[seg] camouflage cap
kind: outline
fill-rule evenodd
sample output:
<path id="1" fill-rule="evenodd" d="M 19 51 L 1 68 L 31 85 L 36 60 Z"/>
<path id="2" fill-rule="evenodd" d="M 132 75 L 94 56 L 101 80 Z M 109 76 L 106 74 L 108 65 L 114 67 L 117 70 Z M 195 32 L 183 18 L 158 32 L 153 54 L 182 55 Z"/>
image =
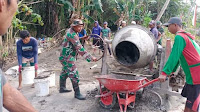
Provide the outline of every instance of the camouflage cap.
<path id="1" fill-rule="evenodd" d="M 85 24 L 81 21 L 83 20 L 77 19 L 73 20 L 73 23 L 71 24 L 71 28 L 72 27 L 79 25 L 83 25 Z"/>

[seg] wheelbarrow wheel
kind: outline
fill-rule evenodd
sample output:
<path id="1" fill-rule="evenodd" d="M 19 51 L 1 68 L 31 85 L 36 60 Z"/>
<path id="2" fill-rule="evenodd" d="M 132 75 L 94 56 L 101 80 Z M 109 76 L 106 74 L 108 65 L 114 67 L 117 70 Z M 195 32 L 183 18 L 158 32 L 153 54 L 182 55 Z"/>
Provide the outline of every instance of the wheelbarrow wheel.
<path id="1" fill-rule="evenodd" d="M 160 107 L 162 104 L 162 99 L 160 95 L 156 92 L 155 91 L 146 89 L 143 94 L 144 95 L 142 95 L 146 102 L 147 102 L 156 108 L 156 107 Z"/>
<path id="2" fill-rule="evenodd" d="M 131 102 L 128 106 L 128 108 L 133 109 L 135 108 L 135 102 Z"/>
<path id="3" fill-rule="evenodd" d="M 116 98 L 116 93 L 112 93 L 114 94 L 108 96 L 102 97 L 99 98 L 99 103 L 102 107 L 107 109 L 111 109 L 115 106 L 117 97 Z M 106 93 L 111 92 L 105 88 L 103 89 L 102 90 L 102 94 L 100 95 L 108 94 Z"/>

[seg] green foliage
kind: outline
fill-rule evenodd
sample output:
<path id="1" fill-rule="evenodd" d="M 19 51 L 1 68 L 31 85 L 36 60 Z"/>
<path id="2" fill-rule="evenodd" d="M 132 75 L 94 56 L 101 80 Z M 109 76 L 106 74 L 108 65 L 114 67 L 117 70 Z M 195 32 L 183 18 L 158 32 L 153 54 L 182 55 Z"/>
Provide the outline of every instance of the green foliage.
<path id="1" fill-rule="evenodd" d="M 101 0 L 93 0 L 93 5 L 94 3 L 95 8 L 99 13 L 103 13 L 104 12 L 102 8 L 102 5 Z"/>
<path id="2" fill-rule="evenodd" d="M 166 38 L 170 38 L 173 42 L 175 36 L 176 35 L 172 34 L 169 32 L 167 27 L 165 27 L 164 30 Z"/>
<path id="3" fill-rule="evenodd" d="M 93 24 L 95 20 L 99 20 L 102 19 L 101 15 L 104 11 L 103 12 L 102 4 L 101 0 L 92 0 L 92 2 L 90 4 L 83 7 L 81 7 L 81 12 L 82 16 L 86 19 L 85 22 L 86 20 L 89 25 Z M 90 15 L 87 13 L 91 12 L 94 14 L 90 14 Z"/>
<path id="4" fill-rule="evenodd" d="M 92 5 L 88 5 L 82 8 L 81 7 L 81 12 L 85 12 L 90 10 L 94 10 L 95 9 L 95 5 L 91 4 Z"/>
<path id="5" fill-rule="evenodd" d="M 85 13 L 81 14 L 91 23 L 94 23 L 95 20 L 90 16 Z"/>
<path id="6" fill-rule="evenodd" d="M 149 23 L 152 19 L 151 17 L 152 15 L 150 11 L 149 13 L 144 16 L 143 25 L 143 26 L 148 27 Z"/>
<path id="7" fill-rule="evenodd" d="M 18 5 L 18 9 L 12 21 L 12 25 L 13 27 L 18 29 L 21 30 L 28 28 L 26 26 L 26 24 L 35 24 L 33 23 L 38 24 L 42 26 L 44 25 L 44 24 L 40 15 L 35 13 L 33 13 L 33 10 L 25 4 L 22 3 L 24 2 L 20 2 Z M 31 21 L 24 22 L 26 21 L 24 20 L 29 20 L 30 19 Z M 23 17 L 22 19 L 20 18 Z"/>
<path id="8" fill-rule="evenodd" d="M 125 2 L 119 2 L 116 0 L 115 1 L 115 2 L 117 6 L 117 10 L 121 13 L 123 13 L 125 10 L 126 5 Z"/>
<path id="9" fill-rule="evenodd" d="M 166 0 L 79 0 L 73 1 L 80 5 L 75 9 L 70 0 L 54 0 L 52 1 L 45 1 L 40 4 L 36 5 L 35 4 L 26 6 L 25 2 L 20 2 L 18 11 L 16 12 L 16 16 L 13 20 L 13 24 L 14 28 L 21 29 L 26 29 L 26 27 L 31 28 L 35 31 L 40 32 L 38 26 L 43 32 L 42 33 L 47 31 L 51 33 L 51 30 L 56 28 L 51 26 L 55 21 L 52 16 L 54 11 L 58 16 L 58 22 L 54 24 L 58 24 L 59 28 L 64 28 L 69 27 L 69 21 L 71 17 L 72 13 L 75 14 L 80 14 L 80 17 L 85 17 L 84 21 L 90 29 L 93 25 L 94 20 L 98 20 L 100 24 L 104 21 L 108 22 L 109 27 L 117 27 L 118 22 L 119 18 L 126 20 L 128 24 L 134 20 L 139 24 L 148 27 L 149 21 L 156 19 L 157 15 L 161 10 Z M 186 21 L 190 20 L 190 16 L 188 17 L 184 15 L 187 15 L 190 8 L 190 6 L 181 1 L 184 0 L 171 0 L 166 10 L 161 19 L 163 23 L 167 21 L 170 17 L 183 15 L 183 20 Z M 187 24 L 184 26 L 190 26 L 191 22 L 184 22 Z M 45 35 L 51 36 L 52 34 L 45 33 Z M 197 26 L 200 27 L 200 23 L 197 22 Z M 45 9 L 45 8 L 49 8 L 49 12 Z M 42 18 L 46 18 L 43 23 Z M 29 1 L 23 0 L 27 3 Z M 40 28 L 39 25 L 44 26 Z M 53 6 L 53 8 L 47 6 Z M 26 23 L 31 24 L 30 26 Z M 41 8 L 36 8 L 39 6 Z M 54 31 L 56 32 L 58 30 L 58 29 Z"/>
<path id="10" fill-rule="evenodd" d="M 72 6 L 71 2 L 70 2 L 67 0 L 55 0 L 57 3 L 65 5 L 64 6 L 64 8 L 70 11 L 74 11 L 74 7 Z"/>
<path id="11" fill-rule="evenodd" d="M 4 58 L 8 56 L 8 52 L 4 52 L 2 55 L 3 59 Z"/>
<path id="12" fill-rule="evenodd" d="M 200 28 L 200 14 L 198 13 L 197 12 L 197 16 L 196 27 L 199 28 Z"/>

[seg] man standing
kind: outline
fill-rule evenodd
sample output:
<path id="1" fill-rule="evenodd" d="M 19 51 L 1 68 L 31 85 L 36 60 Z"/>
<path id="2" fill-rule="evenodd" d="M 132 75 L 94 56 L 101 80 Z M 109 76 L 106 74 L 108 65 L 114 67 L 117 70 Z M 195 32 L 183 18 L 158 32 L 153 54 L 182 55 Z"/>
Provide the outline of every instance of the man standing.
<path id="1" fill-rule="evenodd" d="M 161 36 L 157 28 L 156 27 L 156 22 L 153 20 L 149 22 L 149 26 L 150 30 L 153 34 L 156 40 L 157 43 L 160 39 L 160 35 Z"/>
<path id="2" fill-rule="evenodd" d="M 126 26 L 126 21 L 122 21 L 120 27 L 117 29 L 119 30 L 124 27 Z"/>
<path id="3" fill-rule="evenodd" d="M 111 35 L 111 31 L 110 28 L 107 27 L 108 23 L 106 22 L 104 22 L 103 28 L 101 30 L 101 36 L 104 40 L 105 38 L 110 40 L 111 38 L 110 39 Z M 108 44 L 108 49 L 110 56 L 111 54 L 111 50 Z M 103 48 L 103 42 L 100 43 L 102 43 L 101 45 Z"/>
<path id="4" fill-rule="evenodd" d="M 158 31 L 156 27 L 156 24 L 154 20 L 153 20 L 149 22 L 149 26 L 150 30 L 154 36 L 156 40 L 156 42 L 158 42 L 160 37 L 160 33 Z M 150 69 L 149 74 L 151 74 L 153 73 L 153 62 L 152 60 L 149 64 L 149 71 Z"/>
<path id="5" fill-rule="evenodd" d="M 157 21 L 156 26 L 157 24 L 157 28 L 160 33 L 161 34 L 160 39 L 157 43 L 161 45 L 162 45 L 162 38 L 164 31 L 164 30 L 161 25 L 163 24 L 159 21 Z"/>
<path id="6" fill-rule="evenodd" d="M 85 42 L 85 38 L 86 40 L 88 38 L 86 30 L 84 28 L 80 31 L 82 32 L 79 32 L 79 39 L 83 47 L 84 47 Z"/>
<path id="7" fill-rule="evenodd" d="M 100 27 L 98 21 L 95 21 L 94 26 L 92 30 L 92 34 L 95 34 L 90 37 L 93 37 L 93 45 L 98 46 L 100 45 L 99 39 L 101 38 L 99 38 L 101 31 L 101 25 Z"/>
<path id="8" fill-rule="evenodd" d="M 136 25 L 136 23 L 137 22 L 133 21 L 132 20 L 131 25 Z"/>
<path id="9" fill-rule="evenodd" d="M 24 31 L 20 31 L 20 35 L 21 39 L 17 41 L 17 54 L 18 58 L 19 72 L 19 85 L 18 89 L 19 91 L 22 87 L 22 83 L 21 85 L 22 79 L 22 67 L 26 67 L 26 66 L 29 61 L 31 66 L 35 66 L 35 77 L 37 77 L 37 72 L 38 66 L 37 62 L 38 54 L 38 47 L 37 40 L 35 38 L 31 37 L 29 32 L 26 30 L 22 30 Z"/>
<path id="10" fill-rule="evenodd" d="M 0 69 L 0 112 L 3 112 L 3 105 L 8 111 L 15 112 L 36 112 L 36 111 L 26 99 L 21 93 L 14 88 L 6 81 L 5 77 L 1 71 Z M 6 33 L 8 29 L 11 25 L 11 23 L 12 19 L 15 14 L 17 10 L 17 0 L 0 0 L 0 35 L 2 35 Z"/>
<path id="11" fill-rule="evenodd" d="M 200 49 L 199 45 L 194 41 L 195 37 L 181 29 L 182 25 L 182 20 L 178 17 L 173 17 L 167 22 L 169 23 L 165 23 L 164 26 L 168 27 L 169 32 L 173 34 L 176 34 L 173 47 L 169 57 L 164 67 L 160 76 L 159 77 L 160 81 L 163 82 L 165 81 L 167 76 L 168 76 L 172 73 L 175 72 L 179 65 L 180 62 L 180 66 L 181 65 L 186 76 L 186 82 L 181 94 L 182 96 L 187 98 L 187 99 L 184 112 L 198 112 L 200 111 L 199 107 L 200 101 Z"/>
<path id="12" fill-rule="evenodd" d="M 80 100 L 85 100 L 85 96 L 84 96 L 80 93 L 79 84 L 78 86 L 79 81 L 79 77 L 76 65 L 75 64 L 77 53 L 78 53 L 85 58 L 88 62 L 92 61 L 96 61 L 97 59 L 89 54 L 83 47 L 80 42 L 77 33 L 81 31 L 83 27 L 83 23 L 81 20 L 77 19 L 75 19 L 71 25 L 71 28 L 67 30 L 66 37 L 64 40 L 63 48 L 61 54 L 59 58 L 60 61 L 63 66 L 62 71 L 60 77 L 60 88 L 59 92 L 62 93 L 66 92 L 70 92 L 71 90 L 66 89 L 66 79 L 69 77 L 72 83 L 73 88 L 75 92 L 75 93 L 74 97 Z"/>

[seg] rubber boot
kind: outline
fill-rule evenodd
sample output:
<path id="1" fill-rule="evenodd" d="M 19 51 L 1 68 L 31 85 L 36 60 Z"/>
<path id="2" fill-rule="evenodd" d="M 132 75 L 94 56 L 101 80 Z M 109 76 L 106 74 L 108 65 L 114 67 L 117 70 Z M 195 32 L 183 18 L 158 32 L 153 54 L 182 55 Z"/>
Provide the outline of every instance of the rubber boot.
<path id="1" fill-rule="evenodd" d="M 75 93 L 74 97 L 80 100 L 86 100 L 86 97 L 81 94 L 80 91 L 78 83 L 71 83 L 73 84 L 73 88 L 75 92 Z"/>
<path id="2" fill-rule="evenodd" d="M 60 79 L 60 88 L 59 92 L 62 93 L 71 92 L 73 90 L 66 89 L 66 80 L 62 81 L 64 80 Z"/>

